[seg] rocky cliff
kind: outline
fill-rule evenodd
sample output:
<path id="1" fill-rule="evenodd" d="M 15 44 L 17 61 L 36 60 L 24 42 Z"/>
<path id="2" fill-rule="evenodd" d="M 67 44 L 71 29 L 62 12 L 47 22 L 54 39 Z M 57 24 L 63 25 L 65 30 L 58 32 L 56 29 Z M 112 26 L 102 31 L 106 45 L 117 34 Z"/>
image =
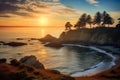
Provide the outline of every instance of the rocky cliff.
<path id="1" fill-rule="evenodd" d="M 75 79 L 69 76 L 64 75 L 59 72 L 60 71 L 53 70 L 45 69 L 42 63 L 39 62 L 35 56 L 26 56 L 20 59 L 22 60 L 19 61 L 15 59 L 11 60 L 10 63 L 5 62 L 8 60 L 4 58 L 0 59 L 0 80 L 75 80 Z"/>
<path id="2" fill-rule="evenodd" d="M 111 28 L 101 27 L 97 27 L 99 28 L 86 29 L 72 30 L 66 32 L 62 32 L 59 38 L 60 41 L 63 42 L 85 42 L 89 43 L 100 44 L 105 45 L 103 44 L 108 45 L 115 45 L 120 46 L 120 37 L 119 33 L 120 35 L 120 30 L 116 28 Z"/>

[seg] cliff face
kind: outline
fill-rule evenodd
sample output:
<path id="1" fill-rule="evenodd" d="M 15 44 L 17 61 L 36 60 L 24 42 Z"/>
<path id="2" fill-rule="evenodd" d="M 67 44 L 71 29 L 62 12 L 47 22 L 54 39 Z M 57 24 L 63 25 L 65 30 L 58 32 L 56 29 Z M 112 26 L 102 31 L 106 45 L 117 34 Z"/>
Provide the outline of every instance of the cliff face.
<path id="1" fill-rule="evenodd" d="M 79 41 L 92 43 L 99 44 L 105 44 L 116 45 L 120 46 L 120 30 L 116 28 L 112 28 L 98 27 L 100 28 L 86 29 L 72 30 L 71 30 L 67 32 L 62 32 L 59 38 L 60 40 L 60 41 L 65 42 L 74 41 L 72 42 L 76 41 Z"/>

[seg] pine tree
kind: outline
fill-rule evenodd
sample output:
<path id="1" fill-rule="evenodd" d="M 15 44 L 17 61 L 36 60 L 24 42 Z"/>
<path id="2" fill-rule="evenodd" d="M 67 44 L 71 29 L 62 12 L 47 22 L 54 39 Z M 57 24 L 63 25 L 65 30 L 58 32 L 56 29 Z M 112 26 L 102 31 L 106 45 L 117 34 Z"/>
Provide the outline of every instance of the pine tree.
<path id="1" fill-rule="evenodd" d="M 105 28 L 105 24 L 103 24 L 105 20 L 104 19 L 107 14 L 108 14 L 105 10 L 102 15 L 102 24 Z"/>
<path id="2" fill-rule="evenodd" d="M 84 29 L 86 25 L 87 14 L 85 13 L 80 17 L 81 25 Z"/>
<path id="3" fill-rule="evenodd" d="M 108 28 L 110 24 L 111 26 L 114 22 L 113 18 L 108 14 L 106 14 L 106 16 L 104 18 L 103 24 L 106 25 L 104 24 L 108 24 Z"/>
<path id="4" fill-rule="evenodd" d="M 78 21 L 75 25 L 75 26 L 77 29 L 81 28 L 85 28 L 86 24 L 87 14 L 85 13 L 82 15 L 81 16 Z"/>
<path id="5" fill-rule="evenodd" d="M 104 18 L 107 14 L 108 14 L 105 10 L 102 15 L 103 20 Z"/>
<path id="6" fill-rule="evenodd" d="M 91 15 L 88 15 L 86 19 L 86 22 L 90 25 L 90 29 L 92 26 L 92 19 Z"/>
<path id="7" fill-rule="evenodd" d="M 96 25 L 100 26 L 102 19 L 101 13 L 99 12 L 97 12 L 94 18 L 94 24 L 98 24 Z"/>

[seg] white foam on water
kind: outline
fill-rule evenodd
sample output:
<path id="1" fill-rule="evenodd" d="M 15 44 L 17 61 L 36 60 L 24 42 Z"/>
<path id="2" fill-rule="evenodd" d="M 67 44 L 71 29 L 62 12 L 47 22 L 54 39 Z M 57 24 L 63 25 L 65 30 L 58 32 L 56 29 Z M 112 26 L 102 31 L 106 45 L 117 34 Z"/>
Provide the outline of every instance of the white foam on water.
<path id="1" fill-rule="evenodd" d="M 74 44 L 62 44 L 65 46 L 76 46 L 85 48 L 89 48 L 96 51 L 107 55 L 112 58 L 112 61 L 110 62 L 105 62 L 104 60 L 96 65 L 93 66 L 88 69 L 87 69 L 83 71 L 79 71 L 71 73 L 72 78 L 73 77 L 86 76 L 90 76 L 95 74 L 106 70 L 111 68 L 111 67 L 115 65 L 115 63 L 116 57 L 109 53 L 104 50 L 97 48 L 93 46 L 86 46 Z M 105 66 L 106 66 L 106 67 L 105 68 Z"/>

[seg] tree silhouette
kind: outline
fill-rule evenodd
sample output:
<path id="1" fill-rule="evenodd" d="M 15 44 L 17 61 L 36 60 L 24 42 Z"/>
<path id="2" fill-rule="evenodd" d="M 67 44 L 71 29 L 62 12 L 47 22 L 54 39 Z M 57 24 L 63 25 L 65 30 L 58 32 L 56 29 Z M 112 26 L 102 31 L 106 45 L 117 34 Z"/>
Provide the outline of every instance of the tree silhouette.
<path id="1" fill-rule="evenodd" d="M 85 13 L 82 15 L 81 16 L 78 21 L 75 25 L 75 26 L 77 29 L 84 28 L 85 28 L 86 24 L 87 14 Z"/>
<path id="2" fill-rule="evenodd" d="M 96 25 L 100 27 L 101 25 L 105 27 L 106 23 L 108 26 L 108 28 L 110 24 L 111 26 L 114 22 L 113 18 L 105 11 L 101 14 L 102 13 L 98 12 L 96 13 L 93 19 L 92 19 L 91 15 L 87 15 L 86 13 L 82 14 L 78 21 L 77 22 L 74 27 L 77 29 L 84 28 L 86 27 L 86 23 L 90 25 L 90 28 L 92 28 L 92 23 L 93 25 L 98 24 Z"/>
<path id="3" fill-rule="evenodd" d="M 113 18 L 108 14 L 107 13 L 104 17 L 103 21 L 103 25 L 108 24 L 108 28 L 110 24 L 111 26 L 114 22 Z"/>
<path id="4" fill-rule="evenodd" d="M 91 15 L 88 15 L 86 19 L 86 22 L 90 25 L 90 29 L 92 26 L 92 19 Z"/>
<path id="5" fill-rule="evenodd" d="M 95 15 L 94 20 L 94 24 L 98 24 L 96 25 L 100 26 L 102 19 L 101 13 L 99 12 L 98 11 Z"/>
<path id="6" fill-rule="evenodd" d="M 103 23 L 102 24 L 105 28 L 105 24 L 103 24 L 105 20 L 104 20 L 106 15 L 108 14 L 105 10 L 102 15 L 102 21 Z"/>
<path id="7" fill-rule="evenodd" d="M 71 30 L 72 24 L 70 22 L 66 22 L 65 26 L 66 30 Z"/>
<path id="8" fill-rule="evenodd" d="M 87 14 L 85 12 L 81 17 L 80 20 L 83 28 L 84 27 L 85 29 L 86 24 Z"/>
<path id="9" fill-rule="evenodd" d="M 117 23 L 116 28 L 120 30 L 120 18 L 118 18 L 118 25 Z"/>
<path id="10" fill-rule="evenodd" d="M 78 21 L 75 25 L 74 27 L 77 29 L 81 29 L 79 28 L 82 27 L 80 20 L 78 20 Z"/>
<path id="11" fill-rule="evenodd" d="M 103 18 L 108 14 L 105 10 L 102 15 L 102 19 Z"/>

